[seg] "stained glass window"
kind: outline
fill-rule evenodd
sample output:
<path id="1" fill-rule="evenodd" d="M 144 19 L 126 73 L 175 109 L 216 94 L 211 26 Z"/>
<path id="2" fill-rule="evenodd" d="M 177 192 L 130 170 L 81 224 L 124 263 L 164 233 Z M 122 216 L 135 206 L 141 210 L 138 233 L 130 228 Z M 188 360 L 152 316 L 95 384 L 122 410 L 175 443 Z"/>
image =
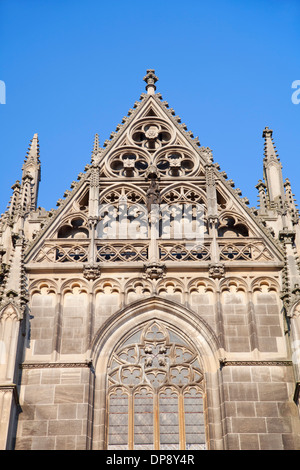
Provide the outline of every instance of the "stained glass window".
<path id="1" fill-rule="evenodd" d="M 128 397 L 127 393 L 122 392 L 121 388 L 117 390 L 110 394 L 109 401 L 109 426 L 108 447 L 113 446 L 114 449 L 118 450 L 124 450 L 128 449 Z"/>
<path id="2" fill-rule="evenodd" d="M 199 363 L 198 356 L 193 347 L 179 335 L 161 322 L 153 321 L 136 331 L 114 350 L 110 360 L 108 374 L 108 433 L 107 446 L 109 450 L 125 449 L 148 450 L 205 449 L 205 436 L 203 402 L 203 376 Z"/>
<path id="3" fill-rule="evenodd" d="M 193 450 L 200 450 L 205 448 L 205 438 L 204 440 L 205 433 L 204 426 L 203 405 L 203 401 L 196 388 L 192 387 L 184 393 L 185 428 L 186 436 L 186 448 Z"/>
<path id="4" fill-rule="evenodd" d="M 153 392 L 147 388 L 143 388 L 134 394 L 134 404 L 133 402 L 134 410 L 134 448 L 142 450 L 152 450 L 153 448 L 154 421 L 153 412 Z"/>
<path id="5" fill-rule="evenodd" d="M 175 449 L 179 450 L 179 435 L 178 396 L 178 390 L 168 388 L 159 394 L 159 419 L 160 427 L 159 431 L 160 439 L 160 449 L 163 450 Z"/>

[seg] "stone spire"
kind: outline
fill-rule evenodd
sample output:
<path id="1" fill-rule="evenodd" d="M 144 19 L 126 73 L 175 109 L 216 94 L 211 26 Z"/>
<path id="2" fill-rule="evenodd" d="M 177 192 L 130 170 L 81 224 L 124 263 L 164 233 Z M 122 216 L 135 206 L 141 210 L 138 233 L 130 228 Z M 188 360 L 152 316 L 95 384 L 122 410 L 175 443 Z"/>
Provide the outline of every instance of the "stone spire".
<path id="1" fill-rule="evenodd" d="M 91 156 L 92 163 L 98 163 L 99 161 L 100 156 L 102 148 L 101 150 L 100 146 L 99 141 L 99 136 L 96 132 L 94 140 L 92 154 L 92 158 Z"/>
<path id="2" fill-rule="evenodd" d="M 8 208 L 8 212 L 11 220 L 13 219 L 19 207 L 20 188 L 21 188 L 20 182 L 17 179 L 16 183 L 10 188 L 13 190 L 13 194 L 10 200 L 10 202 Z"/>
<path id="3" fill-rule="evenodd" d="M 146 88 L 148 94 L 155 94 L 156 87 L 155 84 L 158 80 L 158 78 L 155 74 L 155 70 L 153 69 L 149 69 L 148 68 L 147 73 L 143 80 L 145 81 L 147 85 L 146 85 L 145 89 Z"/>
<path id="4" fill-rule="evenodd" d="M 93 149 L 93 153 L 97 153 L 99 149 L 99 135 L 96 133 L 95 135 Z"/>
<path id="5" fill-rule="evenodd" d="M 39 144 L 38 135 L 39 134 L 35 133 L 32 140 L 30 141 L 30 145 L 27 152 L 22 169 L 23 172 L 22 177 L 22 185 L 21 192 L 26 193 L 26 198 L 28 197 L 28 193 L 30 193 L 29 198 L 30 198 L 27 202 L 25 210 L 35 210 L 37 206 L 37 201 L 39 184 L 41 177 L 41 168 L 39 156 Z M 24 193 L 22 198 L 24 199 Z"/>
<path id="6" fill-rule="evenodd" d="M 265 127 L 262 136 L 265 140 L 264 147 L 264 158 L 263 162 L 264 168 L 264 176 L 268 198 L 270 205 L 278 208 L 282 207 L 284 200 L 284 190 L 282 174 L 282 166 L 278 157 L 275 145 L 272 137 L 273 131 L 267 127 Z"/>
<path id="7" fill-rule="evenodd" d="M 273 133 L 273 131 L 266 126 L 263 132 L 262 136 L 265 140 L 264 151 L 265 159 L 269 161 L 272 160 L 278 160 L 278 156 L 274 142 L 272 137 Z"/>
<path id="8" fill-rule="evenodd" d="M 39 144 L 38 135 L 36 132 L 30 142 L 27 153 L 25 154 L 27 155 L 24 161 L 24 164 L 23 168 L 27 167 L 31 164 L 35 165 L 39 165 L 40 164 L 39 155 Z"/>
<path id="9" fill-rule="evenodd" d="M 298 224 L 299 222 L 299 211 L 297 207 L 296 201 L 293 192 L 292 194 L 291 184 L 288 178 L 287 177 L 284 184 L 285 192 L 285 203 L 293 224 Z"/>
<path id="10" fill-rule="evenodd" d="M 266 187 L 265 183 L 261 180 L 259 180 L 257 185 L 256 186 L 257 191 L 258 189 L 259 197 L 259 214 L 261 215 L 265 215 L 267 214 L 267 210 L 266 191 Z"/>

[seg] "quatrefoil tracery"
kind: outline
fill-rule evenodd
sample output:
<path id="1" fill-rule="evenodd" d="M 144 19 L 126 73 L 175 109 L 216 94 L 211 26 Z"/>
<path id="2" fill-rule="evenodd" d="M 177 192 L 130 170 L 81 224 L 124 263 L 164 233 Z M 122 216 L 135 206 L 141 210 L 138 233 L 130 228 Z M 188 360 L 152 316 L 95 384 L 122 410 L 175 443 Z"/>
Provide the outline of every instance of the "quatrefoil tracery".
<path id="1" fill-rule="evenodd" d="M 163 121 L 157 118 L 153 118 L 147 117 L 139 122 L 132 130 L 129 135 L 132 140 L 134 144 L 146 149 L 150 152 L 156 151 L 158 149 L 164 146 L 171 143 L 174 134 L 169 126 Z"/>
<path id="2" fill-rule="evenodd" d="M 187 150 L 181 147 L 177 147 L 173 146 L 172 148 L 169 148 L 164 151 L 158 153 L 154 160 L 154 165 L 158 168 L 159 172 L 162 176 L 189 176 L 193 172 L 195 168 L 195 164 L 194 160 Z"/>
<path id="3" fill-rule="evenodd" d="M 148 156 L 141 152 L 137 151 L 137 149 L 128 147 L 121 150 L 110 159 L 109 163 L 109 167 L 114 176 L 132 177 L 137 176 L 143 176 L 149 165 L 150 161 Z"/>

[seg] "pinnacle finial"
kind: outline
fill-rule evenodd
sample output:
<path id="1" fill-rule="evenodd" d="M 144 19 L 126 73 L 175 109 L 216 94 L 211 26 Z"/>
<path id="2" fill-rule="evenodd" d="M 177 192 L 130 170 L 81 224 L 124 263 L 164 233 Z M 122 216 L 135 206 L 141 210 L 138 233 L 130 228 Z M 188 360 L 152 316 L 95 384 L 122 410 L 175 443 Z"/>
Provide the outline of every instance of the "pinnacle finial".
<path id="1" fill-rule="evenodd" d="M 158 78 L 155 74 L 155 70 L 153 69 L 149 69 L 148 68 L 147 73 L 143 80 L 147 83 L 146 88 L 148 94 L 155 94 L 156 87 L 155 84 L 158 80 Z"/>
<path id="2" fill-rule="evenodd" d="M 262 137 L 265 139 L 264 148 L 265 159 L 270 160 L 277 160 L 278 158 L 277 152 L 274 143 L 272 136 L 273 134 L 273 130 L 269 129 L 270 128 L 266 126 L 264 130 L 263 129 Z"/>
<path id="3" fill-rule="evenodd" d="M 97 153 L 99 149 L 99 135 L 96 133 L 95 135 L 93 147 L 93 153 Z"/>
<path id="4" fill-rule="evenodd" d="M 22 168 L 23 171 L 26 171 L 26 167 L 34 165 L 38 168 L 40 167 L 40 162 L 39 155 L 40 157 L 39 142 L 38 135 L 39 134 L 35 133 L 30 141 L 30 144 L 24 160 L 24 164 Z"/>
<path id="5" fill-rule="evenodd" d="M 92 158 L 91 159 L 92 163 L 96 163 L 96 165 L 99 161 L 101 153 L 101 150 L 99 142 L 99 136 L 96 132 L 94 139 L 92 154 Z"/>
<path id="6" fill-rule="evenodd" d="M 262 137 L 264 138 L 268 138 L 268 137 L 272 138 L 273 131 L 266 126 L 264 130 L 263 131 Z"/>

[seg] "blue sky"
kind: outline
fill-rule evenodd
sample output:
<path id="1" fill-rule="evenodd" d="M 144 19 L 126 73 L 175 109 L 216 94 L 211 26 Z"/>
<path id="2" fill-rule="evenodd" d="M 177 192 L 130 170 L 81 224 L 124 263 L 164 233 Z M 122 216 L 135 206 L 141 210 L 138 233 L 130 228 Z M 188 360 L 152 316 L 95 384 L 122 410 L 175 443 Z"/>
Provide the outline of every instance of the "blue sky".
<path id="1" fill-rule="evenodd" d="M 292 82 L 300 79 L 300 0 L 239 1 L 165 0 L 146 2 L 137 1 L 65 0 L 0 0 L 0 79 L 6 84 L 6 104 L 0 104 L 0 212 L 4 211 L 11 195 L 11 186 L 21 175 L 21 169 L 30 140 L 35 132 L 39 133 L 42 176 L 38 204 L 48 210 L 56 207 L 56 202 L 90 160 L 94 134 L 99 133 L 101 146 L 144 90 L 143 78 L 147 68 L 154 68 L 158 77 L 157 90 L 199 139 L 201 144 L 213 150 L 214 159 L 249 199 L 251 207 L 257 204 L 257 191 L 254 187 L 262 176 L 263 143 L 262 130 L 266 125 L 273 129 L 273 136 L 283 167 L 283 176 L 290 179 L 293 191 L 300 203 L 300 106 L 292 103 Z"/>

